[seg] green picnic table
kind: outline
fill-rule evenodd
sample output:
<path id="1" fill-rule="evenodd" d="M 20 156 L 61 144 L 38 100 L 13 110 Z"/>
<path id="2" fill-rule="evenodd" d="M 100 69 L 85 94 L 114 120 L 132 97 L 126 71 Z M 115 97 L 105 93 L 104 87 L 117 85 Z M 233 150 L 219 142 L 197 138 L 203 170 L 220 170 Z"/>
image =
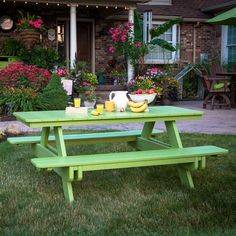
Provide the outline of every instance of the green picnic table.
<path id="1" fill-rule="evenodd" d="M 171 106 L 159 106 L 157 107 L 149 107 L 149 112 L 138 113 L 134 113 L 130 111 L 122 112 L 105 112 L 99 116 L 94 116 L 90 114 L 67 114 L 64 110 L 56 111 L 15 112 L 14 114 L 18 120 L 30 127 L 42 128 L 41 136 L 25 136 L 8 138 L 8 142 L 15 144 L 31 143 L 33 147 L 35 158 L 31 159 L 32 164 L 38 168 L 53 169 L 62 179 L 64 193 L 65 199 L 69 202 L 74 201 L 72 182 L 82 180 L 83 172 L 88 171 L 150 166 L 163 165 L 167 165 L 171 164 L 176 165 L 179 175 L 182 184 L 189 188 L 194 188 L 191 171 L 205 168 L 206 162 L 206 157 L 224 155 L 229 152 L 225 149 L 214 146 L 183 147 L 179 133 L 175 121 L 182 120 L 201 119 L 204 112 Z M 126 141 L 135 147 L 136 151 L 112 153 L 100 153 L 85 155 L 68 156 L 66 148 L 67 144 L 82 144 L 101 143 L 122 142 Z M 86 134 L 63 134 L 63 126 L 100 125 L 126 123 L 143 122 L 143 130 L 116 131 L 114 132 L 97 132 Z M 158 138 L 159 130 L 154 130 L 155 122 L 165 122 L 166 130 L 168 137 L 168 143 L 161 142 Z M 52 136 L 49 132 L 54 131 Z"/>

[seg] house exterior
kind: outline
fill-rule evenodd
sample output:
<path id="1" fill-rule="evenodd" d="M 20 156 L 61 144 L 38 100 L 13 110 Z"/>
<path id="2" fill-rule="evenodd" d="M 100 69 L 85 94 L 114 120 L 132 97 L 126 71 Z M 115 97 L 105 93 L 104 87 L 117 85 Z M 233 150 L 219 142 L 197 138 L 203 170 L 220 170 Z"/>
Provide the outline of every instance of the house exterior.
<path id="1" fill-rule="evenodd" d="M 155 26 L 173 18 L 180 17 L 182 20 L 179 26 L 173 26 L 171 30 L 165 35 L 165 38 L 174 44 L 179 46 L 179 51 L 176 53 L 167 52 L 163 54 L 161 51 L 152 53 L 146 57 L 146 61 L 152 63 L 177 63 L 180 65 L 187 63 L 197 63 L 203 59 L 207 59 L 211 61 L 220 61 L 223 63 L 236 63 L 236 26 L 217 26 L 206 23 L 208 19 L 213 17 L 218 14 L 230 9 L 236 6 L 236 1 L 228 0 L 195 0 L 191 1 L 181 0 L 153 0 L 148 3 L 140 5 L 139 10 L 144 13 L 152 12 L 152 20 L 151 25 Z M 231 42 L 230 46 L 227 42 Z"/>
<path id="2" fill-rule="evenodd" d="M 17 19 L 17 10 L 33 11 L 42 17 L 47 25 L 48 31 L 42 34 L 41 38 L 41 42 L 44 47 L 52 47 L 57 49 L 61 54 L 68 65 L 72 67 L 76 56 L 78 60 L 84 60 L 89 62 L 93 72 L 106 68 L 108 61 L 113 60 L 113 55 L 108 52 L 109 46 L 112 46 L 111 38 L 108 32 L 109 28 L 118 22 L 133 21 L 134 8 L 143 13 L 144 27 L 144 41 L 150 41 L 149 32 L 150 27 L 157 26 L 170 19 L 178 17 L 182 19 L 181 23 L 172 27 L 163 37 L 178 47 L 177 52 L 165 52 L 160 49 L 156 49 L 150 53 L 145 57 L 145 63 L 150 64 L 163 64 L 167 63 L 176 65 L 176 67 L 181 67 L 185 64 L 190 63 L 197 63 L 202 59 L 207 59 L 211 61 L 220 60 L 223 62 L 236 62 L 236 57 L 235 26 L 216 26 L 205 23 L 208 19 L 221 12 L 229 9 L 236 5 L 236 1 L 228 0 L 156 0 L 151 1 L 139 0 L 96 0 L 85 0 L 81 1 L 73 0 L 35 0 L 31 1 L 15 0 L 3 0 L 0 9 L 0 18 L 4 16 L 9 16 L 13 21 L 15 26 Z M 19 38 L 19 34 L 13 28 L 9 30 L 0 29 L 0 47 L 7 38 L 12 37 Z M 128 63 L 128 74 L 129 80 L 133 75 L 132 64 Z M 229 36 L 232 42 L 228 46 Z"/>

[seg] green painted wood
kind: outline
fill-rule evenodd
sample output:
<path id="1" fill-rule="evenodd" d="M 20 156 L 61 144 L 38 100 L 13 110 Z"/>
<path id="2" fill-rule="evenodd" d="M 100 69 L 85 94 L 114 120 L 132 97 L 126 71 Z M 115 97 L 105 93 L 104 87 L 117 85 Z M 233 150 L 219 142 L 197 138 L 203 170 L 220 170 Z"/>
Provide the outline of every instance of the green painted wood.
<path id="1" fill-rule="evenodd" d="M 62 127 L 54 127 L 54 132 L 55 136 L 56 146 L 58 154 L 58 156 L 62 156 L 63 157 L 67 156 L 65 143 L 64 140 Z"/>
<path id="2" fill-rule="evenodd" d="M 194 185 L 192 177 L 190 171 L 182 168 L 178 168 L 178 171 L 179 175 L 182 185 L 186 186 L 187 188 L 192 189 L 194 188 Z"/>
<path id="3" fill-rule="evenodd" d="M 99 116 L 92 116 L 89 112 L 87 115 L 75 114 L 66 114 L 64 110 L 60 111 L 42 111 L 20 112 L 15 112 L 14 114 L 16 118 L 26 124 L 30 127 L 42 127 L 57 126 L 80 125 L 103 124 L 112 124 L 132 122 L 152 122 L 159 121 L 167 120 L 165 121 L 178 120 L 182 120 L 199 119 L 203 116 L 203 112 L 190 109 L 183 108 L 171 106 L 159 106 L 157 107 L 149 107 L 149 112 L 138 113 L 134 113 L 130 111 L 122 112 L 105 112 Z"/>
<path id="4" fill-rule="evenodd" d="M 177 128 L 176 123 L 175 121 L 165 121 L 165 124 L 166 128 L 169 141 L 172 146 L 172 147 L 176 147 L 181 148 L 183 147 L 179 133 Z"/>
<path id="5" fill-rule="evenodd" d="M 155 122 L 145 122 L 143 128 L 141 135 L 143 138 L 150 138 L 150 137 L 152 133 L 153 127 L 154 129 Z"/>
<path id="6" fill-rule="evenodd" d="M 72 183 L 68 181 L 64 180 L 62 180 L 64 194 L 66 201 L 70 203 L 74 201 L 73 191 L 72 187 Z"/>
<path id="7" fill-rule="evenodd" d="M 50 131 L 50 127 L 43 127 L 42 130 L 40 141 L 41 145 L 46 146 L 47 146 L 48 142 L 48 139 Z"/>
<path id="8" fill-rule="evenodd" d="M 65 135 L 63 136 L 66 143 L 88 144 L 97 143 L 113 142 L 128 141 L 136 141 L 137 136 L 140 136 L 142 131 L 140 130 L 131 130 L 127 131 L 107 132 L 106 132 L 83 134 L 75 134 Z M 7 139 L 8 142 L 12 144 L 28 144 L 39 143 L 40 141 L 40 136 L 22 136 L 20 137 L 11 137 Z M 157 133 L 162 133 L 163 131 L 157 129 L 153 129 L 152 135 L 159 134 Z M 55 136 L 50 134 L 49 139 L 49 143 L 54 142 L 55 142 Z"/>
<path id="9" fill-rule="evenodd" d="M 141 137 L 137 137 L 136 148 L 138 150 L 156 150 L 166 148 L 170 148 L 171 146 L 167 144 L 163 144 L 163 143 L 155 139 L 148 139 Z"/>
<path id="10" fill-rule="evenodd" d="M 61 167 L 78 166 L 101 165 L 106 164 L 114 164 L 134 162 L 145 162 L 157 160 L 163 160 L 163 164 L 165 160 L 188 158 L 194 157 L 213 156 L 224 155 L 228 153 L 228 150 L 214 146 L 200 146 L 198 147 L 176 148 L 167 149 L 163 150 L 154 150 L 142 151 L 114 153 L 97 154 L 83 155 L 79 156 L 61 157 L 57 157 L 35 158 L 30 160 L 36 167 L 41 168 L 50 168 Z"/>

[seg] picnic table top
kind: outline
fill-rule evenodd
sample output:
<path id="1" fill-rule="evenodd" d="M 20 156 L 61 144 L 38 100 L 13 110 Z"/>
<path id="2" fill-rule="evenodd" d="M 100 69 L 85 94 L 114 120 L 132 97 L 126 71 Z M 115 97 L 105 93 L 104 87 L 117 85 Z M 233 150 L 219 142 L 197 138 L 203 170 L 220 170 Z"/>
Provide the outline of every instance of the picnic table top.
<path id="1" fill-rule="evenodd" d="M 91 115 L 89 110 L 87 114 L 67 114 L 65 110 L 49 111 L 41 111 L 19 112 L 14 112 L 14 116 L 19 120 L 31 127 L 43 127 L 39 125 L 34 126 L 37 122 L 38 124 L 47 122 L 50 123 L 62 122 L 62 125 L 67 125 L 66 123 L 70 123 L 69 125 L 73 125 L 73 122 L 82 122 L 85 124 L 111 123 L 133 122 L 142 122 L 159 120 L 180 120 L 199 119 L 203 116 L 203 112 L 190 109 L 183 108 L 172 106 L 156 106 L 154 107 L 149 107 L 149 111 L 140 113 L 134 113 L 128 110 L 124 112 L 108 112 L 104 111 L 103 115 L 95 116 Z"/>

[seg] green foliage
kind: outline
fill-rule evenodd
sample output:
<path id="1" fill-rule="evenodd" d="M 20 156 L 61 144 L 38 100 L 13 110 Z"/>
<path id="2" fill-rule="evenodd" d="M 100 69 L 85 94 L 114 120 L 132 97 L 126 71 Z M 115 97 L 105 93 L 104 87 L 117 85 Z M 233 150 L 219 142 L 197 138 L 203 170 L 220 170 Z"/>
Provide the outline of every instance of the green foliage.
<path id="1" fill-rule="evenodd" d="M 185 147 L 208 144 L 220 146 L 230 150 L 229 156 L 222 158 L 208 158 L 206 170 L 198 170 L 194 172 L 195 189 L 189 190 L 181 186 L 176 168 L 171 166 L 149 167 L 87 172 L 82 181 L 74 183 L 74 189 L 75 201 L 70 206 L 63 198 L 61 178 L 52 172 L 46 171 L 38 171 L 29 161 L 34 155 L 30 145 L 11 145 L 5 142 L 0 144 L 0 164 L 1 168 L 0 175 L 1 182 L 0 201 L 1 218 L 0 223 L 1 235 L 67 235 L 116 236 L 134 235 L 187 236 L 232 236 L 236 234 L 235 194 L 236 186 L 236 157 L 235 135 L 212 135 L 188 134 L 182 133 L 181 138 Z M 81 154 L 132 151 L 133 149 L 124 143 L 114 144 L 86 145 L 68 147 L 67 151 L 69 155 Z M 168 137 L 161 133 L 157 138 L 161 141 L 166 141 Z M 77 130 L 76 133 L 85 131 Z"/>
<path id="2" fill-rule="evenodd" d="M 177 19 L 170 20 L 165 23 L 161 25 L 157 28 L 152 28 L 150 32 L 151 34 L 152 39 L 149 44 L 150 45 L 157 45 L 164 49 L 171 51 L 176 51 L 176 48 L 170 43 L 165 40 L 158 38 L 159 37 L 166 32 L 174 25 L 180 23 L 181 19 L 179 18 L 175 18 Z"/>
<path id="3" fill-rule="evenodd" d="M 43 91 L 41 98 L 41 102 L 43 105 L 45 110 L 63 110 L 66 108 L 67 104 L 67 94 L 62 85 L 60 77 L 56 74 L 53 74 L 52 77 L 47 86 Z"/>
<path id="4" fill-rule="evenodd" d="M 39 94 L 35 92 L 35 90 L 31 88 L 6 88 L 8 89 L 1 90 L 0 93 L 0 105 L 5 105 L 7 104 L 12 112 L 19 111 L 30 111 L 39 110 L 42 108 L 42 104 L 40 102 Z"/>
<path id="5" fill-rule="evenodd" d="M 136 10 L 134 12 L 134 33 L 135 41 L 140 42 L 144 41 L 143 40 L 143 21 L 140 13 Z"/>
<path id="6" fill-rule="evenodd" d="M 31 50 L 31 51 L 24 55 L 24 57 L 22 58 L 24 62 L 31 65 L 35 65 L 41 68 L 46 68 L 52 70 L 54 67 L 59 61 L 59 56 L 58 52 L 54 49 L 52 48 L 48 48 L 36 47 Z"/>
<path id="7" fill-rule="evenodd" d="M 19 57 L 23 56 L 26 52 L 26 48 L 23 42 L 19 40 L 12 38 L 6 39 L 0 51 L 2 55 L 11 56 L 15 56 Z"/>

